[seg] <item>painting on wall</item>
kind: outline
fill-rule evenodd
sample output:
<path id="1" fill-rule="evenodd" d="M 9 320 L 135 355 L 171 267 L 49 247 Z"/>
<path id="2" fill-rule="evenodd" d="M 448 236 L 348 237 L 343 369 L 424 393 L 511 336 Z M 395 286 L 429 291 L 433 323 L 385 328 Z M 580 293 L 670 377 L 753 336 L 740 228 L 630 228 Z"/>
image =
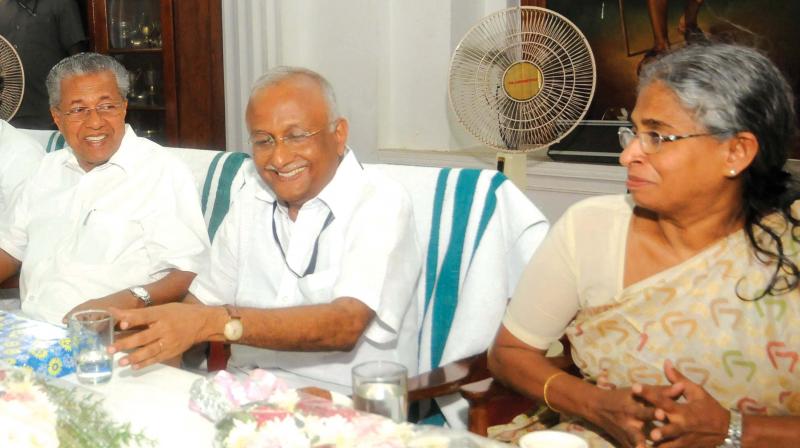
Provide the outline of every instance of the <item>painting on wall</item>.
<path id="1" fill-rule="evenodd" d="M 664 45 L 667 39 L 672 48 L 685 45 L 687 40 L 706 38 L 755 46 L 766 52 L 785 74 L 796 93 L 800 92 L 800 32 L 797 20 L 800 15 L 800 1 L 768 0 L 664 0 L 667 28 L 661 34 L 665 39 L 658 39 L 651 24 L 651 13 L 646 0 L 546 0 L 546 7 L 563 15 L 575 23 L 585 35 L 593 50 L 597 68 L 597 85 L 592 105 L 586 117 L 590 120 L 627 120 L 635 102 L 638 64 L 658 47 Z M 797 144 L 794 157 L 800 155 Z"/>

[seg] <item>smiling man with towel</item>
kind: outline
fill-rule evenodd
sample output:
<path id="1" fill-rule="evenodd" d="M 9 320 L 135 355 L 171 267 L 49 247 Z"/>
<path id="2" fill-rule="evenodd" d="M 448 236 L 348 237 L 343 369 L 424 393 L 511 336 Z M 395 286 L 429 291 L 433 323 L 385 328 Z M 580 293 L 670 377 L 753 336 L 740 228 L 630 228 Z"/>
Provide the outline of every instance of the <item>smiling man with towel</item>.
<path id="1" fill-rule="evenodd" d="M 209 268 L 198 276 L 185 303 L 117 313 L 123 327 L 146 325 L 150 328 L 114 344 L 119 351 L 140 348 L 120 361 L 138 368 L 174 357 L 200 341 L 225 341 L 233 343 L 229 368 L 271 368 L 294 385 L 313 385 L 349 394 L 351 366 L 372 359 L 394 360 L 407 366 L 410 374 L 416 373 L 417 345 L 417 315 L 415 293 L 422 262 L 410 200 L 404 189 L 393 181 L 364 169 L 346 143 L 349 122 L 338 115 L 332 88 L 320 75 L 305 69 L 277 67 L 258 80 L 252 91 L 246 114 L 255 163 L 247 165 L 253 179 L 237 197 L 213 241 Z"/>

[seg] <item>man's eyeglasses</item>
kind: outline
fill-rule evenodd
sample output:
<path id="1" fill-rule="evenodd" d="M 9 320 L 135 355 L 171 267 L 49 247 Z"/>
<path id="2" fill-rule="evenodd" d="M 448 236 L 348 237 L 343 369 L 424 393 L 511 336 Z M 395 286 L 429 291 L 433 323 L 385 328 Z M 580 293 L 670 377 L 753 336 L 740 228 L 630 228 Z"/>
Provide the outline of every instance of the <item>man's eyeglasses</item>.
<path id="1" fill-rule="evenodd" d="M 95 110 L 100 117 L 114 117 L 120 115 L 124 110 L 124 101 L 122 102 L 110 103 L 102 103 L 92 108 L 80 106 L 71 108 L 67 111 L 61 111 L 68 121 L 77 122 L 81 122 L 86 120 L 90 117 L 91 111 Z"/>
<path id="2" fill-rule="evenodd" d="M 307 143 L 310 139 L 328 128 L 339 120 L 335 120 L 326 124 L 324 127 L 314 131 L 295 130 L 282 137 L 276 137 L 271 134 L 258 134 L 250 137 L 249 141 L 253 149 L 266 150 L 271 150 L 277 147 L 278 143 L 283 143 L 290 147 L 300 147 Z"/>
<path id="3" fill-rule="evenodd" d="M 728 134 L 728 131 L 709 133 L 704 133 L 681 135 L 662 135 L 654 131 L 643 131 L 637 132 L 628 127 L 619 127 L 618 132 L 619 141 L 623 150 L 626 148 L 638 137 L 640 141 L 642 151 L 647 154 L 653 154 L 660 151 L 660 144 L 665 143 L 674 142 L 682 139 L 709 136 Z"/>

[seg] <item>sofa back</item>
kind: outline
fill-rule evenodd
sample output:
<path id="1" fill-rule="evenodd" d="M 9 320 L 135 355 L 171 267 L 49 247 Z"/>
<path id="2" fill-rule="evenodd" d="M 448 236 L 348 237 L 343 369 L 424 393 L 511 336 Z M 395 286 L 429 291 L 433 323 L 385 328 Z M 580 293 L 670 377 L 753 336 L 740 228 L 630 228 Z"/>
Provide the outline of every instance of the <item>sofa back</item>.
<path id="1" fill-rule="evenodd" d="M 506 305 L 526 264 L 548 227 L 545 218 L 520 190 L 501 173 L 493 170 L 463 169 L 378 164 L 363 164 L 371 174 L 388 176 L 404 186 L 411 198 L 419 240 L 425 257 L 422 278 L 417 296 L 420 327 L 420 371 L 424 372 L 451 361 L 482 352 L 487 348 L 500 324 Z M 231 200 L 246 182 L 243 167 L 249 157 L 246 153 L 166 147 L 188 165 L 194 176 L 209 234 L 212 239 L 229 208 Z M 41 131 L 25 130 L 50 152 L 62 149 L 66 144 L 58 131 Z"/>

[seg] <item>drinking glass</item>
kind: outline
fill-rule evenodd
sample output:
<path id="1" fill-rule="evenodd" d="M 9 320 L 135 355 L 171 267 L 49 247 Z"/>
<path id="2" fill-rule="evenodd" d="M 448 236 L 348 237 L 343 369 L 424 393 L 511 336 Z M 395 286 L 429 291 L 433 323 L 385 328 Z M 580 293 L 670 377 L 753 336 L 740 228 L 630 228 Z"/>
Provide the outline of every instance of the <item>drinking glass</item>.
<path id="1" fill-rule="evenodd" d="M 109 312 L 101 310 L 86 310 L 74 314 L 70 317 L 68 326 L 71 340 L 73 356 L 76 362 L 76 376 L 79 382 L 86 384 L 97 384 L 109 382 L 112 375 L 112 356 L 107 353 L 107 347 L 113 343 L 113 335 L 114 321 L 113 317 Z"/>
<path id="2" fill-rule="evenodd" d="M 385 416 L 397 422 L 405 422 L 407 418 L 408 397 L 407 386 L 407 370 L 402 364 L 386 361 L 369 361 L 353 367 L 352 374 L 354 407 L 359 410 Z"/>

